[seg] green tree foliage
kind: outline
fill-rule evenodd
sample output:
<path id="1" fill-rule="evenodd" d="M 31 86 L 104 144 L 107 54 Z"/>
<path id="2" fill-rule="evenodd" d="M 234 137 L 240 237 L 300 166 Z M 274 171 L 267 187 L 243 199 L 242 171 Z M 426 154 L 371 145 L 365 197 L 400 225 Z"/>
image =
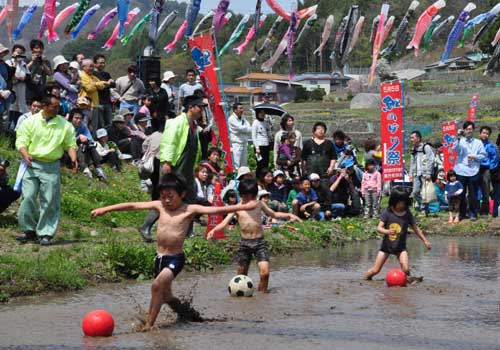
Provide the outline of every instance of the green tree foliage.
<path id="1" fill-rule="evenodd" d="M 304 102 L 308 100 L 309 99 L 309 95 L 305 87 L 301 86 L 297 86 L 295 90 L 296 91 L 295 102 Z"/>
<path id="2" fill-rule="evenodd" d="M 316 101 L 322 101 L 324 96 L 327 94 L 323 88 L 315 88 L 311 93 L 311 100 Z"/>

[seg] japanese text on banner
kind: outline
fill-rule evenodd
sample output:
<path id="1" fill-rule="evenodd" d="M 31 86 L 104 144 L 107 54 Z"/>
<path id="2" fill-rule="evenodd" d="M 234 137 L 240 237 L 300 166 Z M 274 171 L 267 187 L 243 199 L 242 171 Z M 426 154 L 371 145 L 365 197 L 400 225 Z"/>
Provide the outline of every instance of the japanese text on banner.
<path id="1" fill-rule="evenodd" d="M 214 117 L 219 133 L 220 147 L 223 152 L 222 158 L 225 163 L 225 168 L 227 173 L 233 172 L 233 167 L 230 147 L 229 134 L 226 116 L 221 103 L 221 95 L 218 82 L 216 62 L 214 51 L 214 42 L 212 32 L 208 31 L 194 37 L 189 38 L 188 42 L 192 58 L 199 72 L 201 82 L 208 97 L 210 110 Z"/>
<path id="2" fill-rule="evenodd" d="M 457 127 L 455 122 L 448 122 L 442 124 L 442 134 L 443 156 L 443 167 L 446 174 L 447 174 L 449 170 L 453 169 L 457 159 L 456 151 L 451 151 L 451 147 L 453 143 L 456 139 Z"/>
<path id="3" fill-rule="evenodd" d="M 403 119 L 404 115 L 403 111 L 404 105 L 403 86 L 402 82 L 398 82 L 386 83 L 381 84 L 381 141 L 383 156 L 383 181 L 390 181 L 404 178 L 403 177 L 404 162 L 403 161 L 404 153 Z"/>

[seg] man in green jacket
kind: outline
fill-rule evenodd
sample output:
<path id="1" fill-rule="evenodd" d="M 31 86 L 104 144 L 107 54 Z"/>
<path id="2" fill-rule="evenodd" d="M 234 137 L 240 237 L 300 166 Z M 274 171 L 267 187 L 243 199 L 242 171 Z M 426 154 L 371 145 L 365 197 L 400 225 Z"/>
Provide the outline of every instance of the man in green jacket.
<path id="1" fill-rule="evenodd" d="M 184 181 L 188 190 L 185 199 L 187 203 L 193 203 L 196 198 L 194 186 L 194 169 L 200 160 L 201 150 L 197 124 L 196 122 L 202 117 L 203 111 L 207 104 L 202 96 L 197 95 L 187 96 L 184 100 L 184 112 L 175 118 L 168 121 L 165 127 L 160 147 L 160 160 L 163 164 L 162 169 L 164 174 L 173 172 Z"/>
<path id="2" fill-rule="evenodd" d="M 78 169 L 75 133 L 73 126 L 63 118 L 57 114 L 60 108 L 60 103 L 58 98 L 52 95 L 47 95 L 42 100 L 43 109 L 25 121 L 17 131 L 16 147 L 27 166 L 22 183 L 22 194 L 23 198 L 19 210 L 18 218 L 21 230 L 25 233 L 17 238 L 18 241 L 23 242 L 34 240 L 38 237 L 41 245 L 49 245 L 57 230 L 60 218 L 61 193 L 60 188 L 60 160 L 66 150 L 71 159 L 73 169 L 76 174 Z"/>

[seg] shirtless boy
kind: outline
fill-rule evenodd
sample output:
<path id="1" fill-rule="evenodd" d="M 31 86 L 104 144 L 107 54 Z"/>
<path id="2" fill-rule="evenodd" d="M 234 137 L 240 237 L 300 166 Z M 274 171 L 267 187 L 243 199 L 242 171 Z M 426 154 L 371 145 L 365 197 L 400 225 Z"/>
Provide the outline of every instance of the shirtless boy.
<path id="1" fill-rule="evenodd" d="M 255 256 L 258 264 L 260 280 L 259 282 L 258 291 L 264 292 L 268 292 L 269 270 L 269 256 L 263 235 L 262 220 L 262 211 L 271 218 L 288 219 L 294 221 L 302 222 L 301 219 L 293 214 L 273 212 L 266 204 L 260 201 L 257 206 L 251 209 L 239 209 L 235 213 L 227 215 L 225 219 L 208 233 L 207 238 L 211 239 L 215 232 L 219 231 L 225 228 L 234 216 L 237 217 L 241 232 L 241 239 L 239 248 L 236 254 L 238 265 L 237 273 L 247 275 L 252 256 Z M 240 182 L 238 189 L 242 205 L 254 203 L 258 193 L 258 186 L 255 180 L 245 179 Z"/>
<path id="2" fill-rule="evenodd" d="M 239 205 L 220 207 L 209 207 L 197 205 L 188 205 L 182 202 L 187 192 L 185 186 L 174 174 L 167 174 L 162 177 L 159 185 L 160 195 L 160 200 L 148 202 L 141 202 L 123 203 L 96 209 L 91 212 L 92 217 L 101 216 L 109 212 L 116 211 L 139 210 L 156 210 L 160 213 L 157 234 L 157 253 L 154 264 L 155 276 L 151 289 L 151 300 L 147 320 L 143 330 L 149 330 L 154 324 L 161 307 L 165 303 L 181 316 L 185 306 L 172 293 L 171 287 L 173 279 L 181 272 L 185 262 L 185 257 L 183 251 L 183 244 L 192 221 L 196 215 L 225 214 L 236 211 L 253 210 L 257 207 L 257 201 L 248 201 L 243 205 Z"/>

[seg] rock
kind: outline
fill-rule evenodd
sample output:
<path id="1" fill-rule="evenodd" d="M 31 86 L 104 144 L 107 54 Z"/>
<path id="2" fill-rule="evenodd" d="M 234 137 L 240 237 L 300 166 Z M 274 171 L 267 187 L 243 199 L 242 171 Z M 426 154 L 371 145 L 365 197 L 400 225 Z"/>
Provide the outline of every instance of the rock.
<path id="1" fill-rule="evenodd" d="M 380 105 L 380 94 L 376 93 L 360 93 L 353 97 L 351 101 L 350 108 L 353 109 L 379 109 Z"/>

